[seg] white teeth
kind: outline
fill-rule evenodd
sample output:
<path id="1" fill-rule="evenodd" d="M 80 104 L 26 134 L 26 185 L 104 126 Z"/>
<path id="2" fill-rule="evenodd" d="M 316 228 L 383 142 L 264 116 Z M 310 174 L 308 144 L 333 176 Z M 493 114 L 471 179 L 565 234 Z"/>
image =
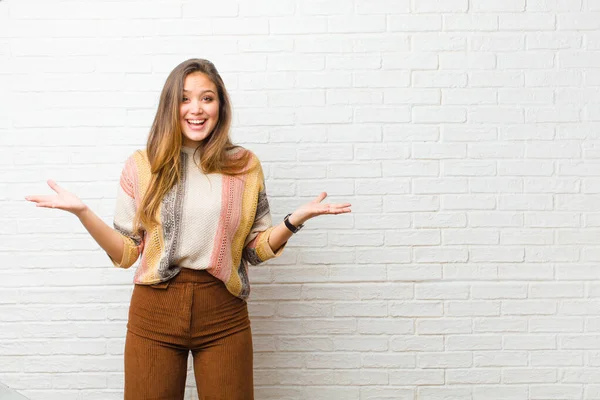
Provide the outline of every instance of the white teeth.
<path id="1" fill-rule="evenodd" d="M 202 120 L 188 120 L 189 123 L 194 124 L 203 124 L 206 120 L 204 119 Z"/>

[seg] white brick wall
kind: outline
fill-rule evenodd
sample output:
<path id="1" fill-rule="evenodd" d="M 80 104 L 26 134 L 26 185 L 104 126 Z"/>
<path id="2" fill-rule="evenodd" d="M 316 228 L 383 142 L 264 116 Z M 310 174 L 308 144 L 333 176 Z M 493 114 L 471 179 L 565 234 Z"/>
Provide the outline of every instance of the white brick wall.
<path id="1" fill-rule="evenodd" d="M 255 345 L 256 399 L 397 400 L 600 400 L 600 250 L 600 122 L 600 0 L 277 0 L 197 2 L 186 0 L 143 1 L 0 0 L 0 381 L 36 400 L 122 399 L 123 344 L 133 270 L 112 269 L 103 253 L 71 215 L 36 208 L 22 199 L 27 194 L 47 191 L 44 181 L 52 177 L 84 198 L 108 223 L 112 218 L 118 175 L 127 155 L 144 144 L 164 79 L 175 65 L 190 57 L 209 58 L 218 65 L 236 107 L 233 139 L 255 151 L 263 161 L 275 221 L 325 189 L 334 201 L 352 201 L 353 214 L 310 221 L 281 258 L 251 270 L 253 293 L 250 303 Z M 186 400 L 196 399 L 190 370 Z"/>

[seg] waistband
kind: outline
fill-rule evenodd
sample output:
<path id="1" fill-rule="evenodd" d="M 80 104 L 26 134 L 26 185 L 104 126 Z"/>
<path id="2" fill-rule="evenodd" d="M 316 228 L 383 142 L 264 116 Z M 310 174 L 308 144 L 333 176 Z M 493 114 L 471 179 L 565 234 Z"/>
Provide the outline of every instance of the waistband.
<path id="1" fill-rule="evenodd" d="M 215 282 L 222 283 L 219 279 L 210 274 L 207 270 L 198 270 L 187 268 L 181 267 L 179 272 L 174 277 L 167 281 L 155 284 L 150 285 L 151 287 L 158 288 L 167 288 L 170 284 L 183 283 L 211 283 Z"/>

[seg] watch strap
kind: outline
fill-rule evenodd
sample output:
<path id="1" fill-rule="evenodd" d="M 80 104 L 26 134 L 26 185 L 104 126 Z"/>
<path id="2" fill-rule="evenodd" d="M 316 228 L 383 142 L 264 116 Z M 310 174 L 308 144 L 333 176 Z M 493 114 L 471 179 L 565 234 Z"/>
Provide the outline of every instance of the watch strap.
<path id="1" fill-rule="evenodd" d="M 284 217 L 284 223 L 289 230 L 293 233 L 295 233 L 299 231 L 304 225 L 302 224 L 297 227 L 292 224 L 289 222 L 289 218 L 291 214 L 291 213 Z"/>

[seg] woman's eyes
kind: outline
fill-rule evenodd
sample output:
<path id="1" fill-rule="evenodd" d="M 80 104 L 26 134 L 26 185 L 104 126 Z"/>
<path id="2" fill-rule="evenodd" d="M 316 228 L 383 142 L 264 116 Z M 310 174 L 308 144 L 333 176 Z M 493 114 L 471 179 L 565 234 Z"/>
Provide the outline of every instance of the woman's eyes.
<path id="1" fill-rule="evenodd" d="M 203 97 L 202 100 L 208 102 L 214 101 L 213 100 L 213 98 L 211 97 Z M 182 100 L 182 102 L 186 102 L 190 99 L 186 97 L 183 97 Z"/>

